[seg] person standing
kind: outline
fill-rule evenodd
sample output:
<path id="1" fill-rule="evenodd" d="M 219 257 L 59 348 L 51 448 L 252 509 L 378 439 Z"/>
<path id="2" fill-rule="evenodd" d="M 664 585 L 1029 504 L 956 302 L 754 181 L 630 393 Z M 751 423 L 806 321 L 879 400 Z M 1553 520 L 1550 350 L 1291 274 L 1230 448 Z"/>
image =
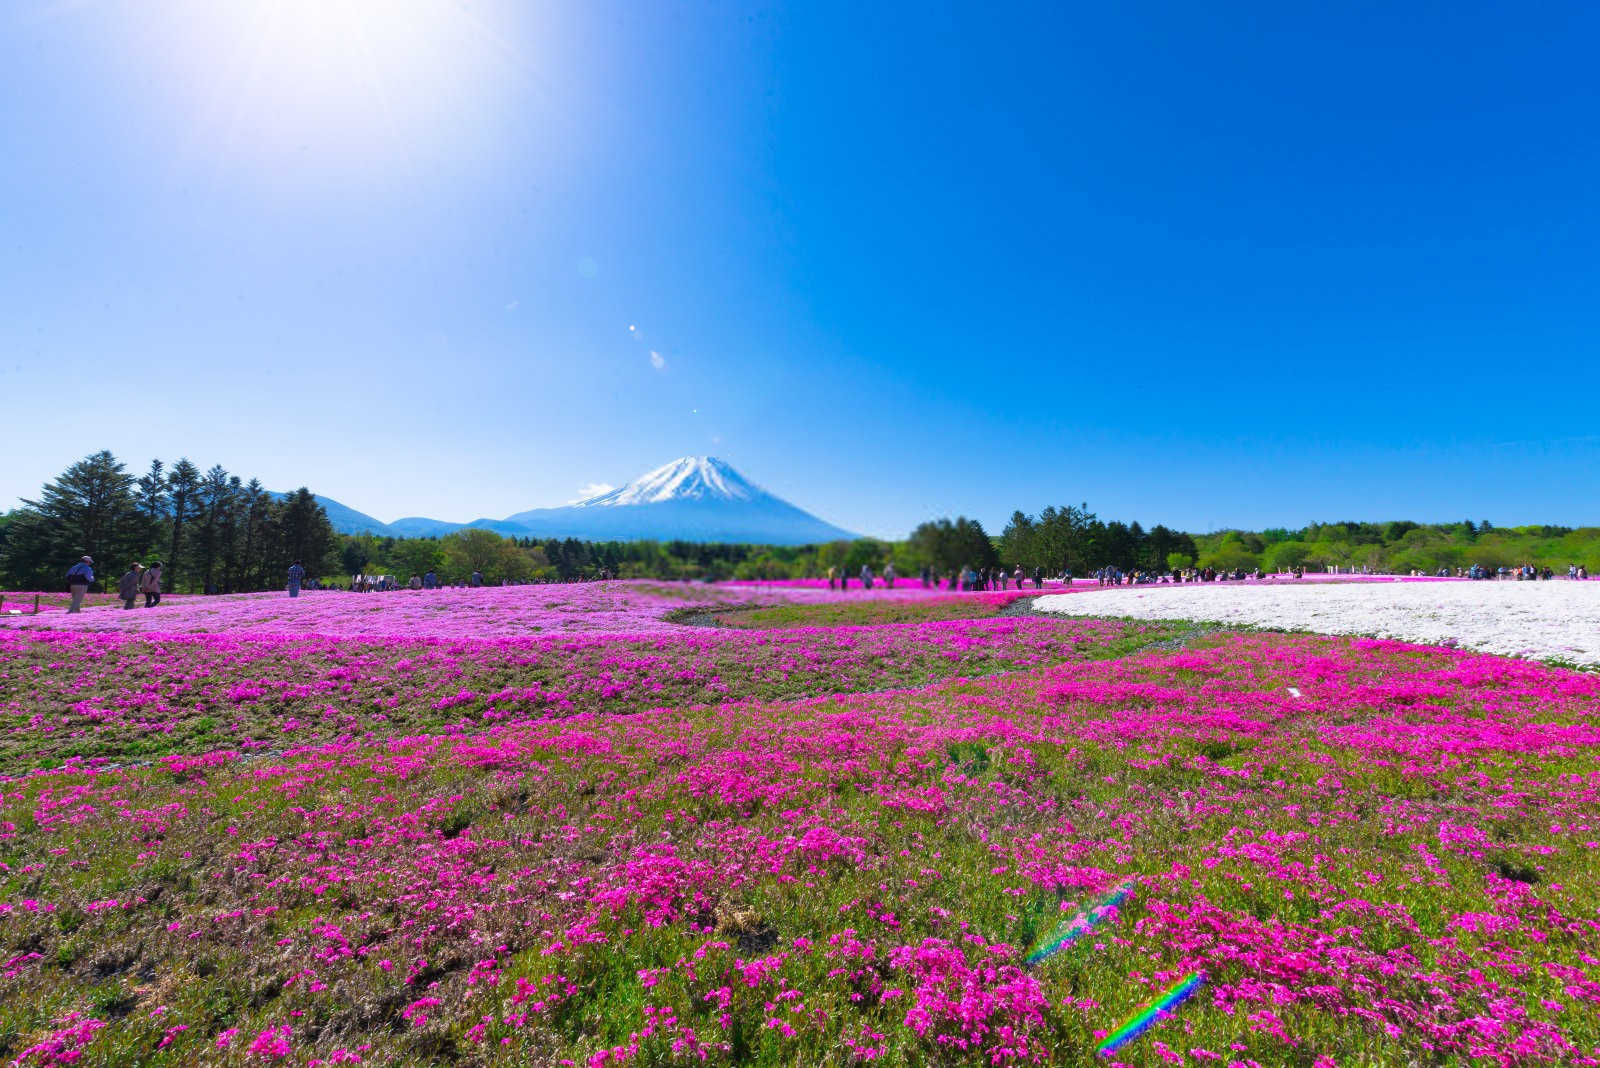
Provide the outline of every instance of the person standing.
<path id="1" fill-rule="evenodd" d="M 860 576 L 864 590 L 871 590 L 873 583 L 873 571 L 869 564 L 863 564 L 860 570 Z"/>
<path id="2" fill-rule="evenodd" d="M 422 584 L 424 589 L 433 590 L 438 588 L 438 576 L 434 570 L 430 568 L 422 577 Z"/>
<path id="3" fill-rule="evenodd" d="M 119 595 L 124 602 L 123 606 L 125 610 L 132 610 L 139 591 L 143 568 L 140 563 L 134 562 L 119 580 L 118 591 Z"/>
<path id="4" fill-rule="evenodd" d="M 83 601 L 89 585 L 94 581 L 93 562 L 91 556 L 85 555 L 67 571 L 66 576 L 70 597 L 68 613 L 81 613 Z"/>
<path id="5" fill-rule="evenodd" d="M 305 576 L 305 570 L 300 561 L 296 559 L 288 570 L 288 593 L 291 598 L 298 598 L 302 582 Z"/>
<path id="6" fill-rule="evenodd" d="M 484 586 L 484 576 L 480 570 L 474 570 L 471 574 L 469 581 L 470 586 L 475 588 Z"/>
<path id="7" fill-rule="evenodd" d="M 885 565 L 882 575 L 886 589 L 893 589 L 896 576 L 896 571 L 892 562 Z"/>
<path id="8" fill-rule="evenodd" d="M 160 603 L 161 591 L 162 563 L 157 559 L 146 569 L 141 577 L 139 588 L 145 597 L 145 608 L 154 607 Z"/>
<path id="9" fill-rule="evenodd" d="M 837 577 L 839 569 L 830 565 L 827 571 L 828 588 L 833 591 L 837 586 Z"/>

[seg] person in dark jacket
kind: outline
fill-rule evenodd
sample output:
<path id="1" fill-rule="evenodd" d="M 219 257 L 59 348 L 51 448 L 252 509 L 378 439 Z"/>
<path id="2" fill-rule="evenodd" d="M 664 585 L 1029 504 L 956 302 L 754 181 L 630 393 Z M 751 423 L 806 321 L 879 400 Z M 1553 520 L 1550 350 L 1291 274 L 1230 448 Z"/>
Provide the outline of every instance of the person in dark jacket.
<path id="1" fill-rule="evenodd" d="M 89 585 L 94 581 L 93 562 L 91 556 L 85 555 L 68 570 L 66 577 L 70 595 L 69 613 L 81 613 L 83 601 Z"/>
<path id="2" fill-rule="evenodd" d="M 141 564 L 135 561 L 119 580 L 118 593 L 123 601 L 125 610 L 132 610 L 139 591 L 143 568 Z"/>
<path id="3" fill-rule="evenodd" d="M 288 570 L 288 593 L 291 598 L 297 598 L 305 575 L 305 570 L 300 561 L 296 560 Z"/>

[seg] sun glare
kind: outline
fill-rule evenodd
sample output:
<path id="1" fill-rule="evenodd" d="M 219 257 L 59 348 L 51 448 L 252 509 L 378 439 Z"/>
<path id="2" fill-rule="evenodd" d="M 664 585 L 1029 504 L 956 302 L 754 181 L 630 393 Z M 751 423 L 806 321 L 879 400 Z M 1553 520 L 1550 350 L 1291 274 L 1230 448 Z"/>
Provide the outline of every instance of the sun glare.
<path id="1" fill-rule="evenodd" d="M 230 0 L 185 7 L 174 35 L 183 42 L 175 72 L 193 92 L 200 107 L 201 134 L 209 150 L 312 168 L 340 162 L 400 162 L 443 150 L 482 131 L 499 116 L 498 97 L 516 70 L 501 35 L 467 4 L 445 0 Z"/>

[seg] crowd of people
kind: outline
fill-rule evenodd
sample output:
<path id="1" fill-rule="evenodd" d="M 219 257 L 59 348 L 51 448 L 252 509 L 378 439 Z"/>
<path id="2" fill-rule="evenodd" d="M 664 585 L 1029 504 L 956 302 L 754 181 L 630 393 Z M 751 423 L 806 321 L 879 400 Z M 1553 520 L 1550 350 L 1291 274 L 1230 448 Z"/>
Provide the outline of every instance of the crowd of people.
<path id="1" fill-rule="evenodd" d="M 1509 568 L 1503 566 L 1493 569 L 1480 565 L 1474 565 L 1466 569 L 1456 569 L 1456 576 L 1479 580 L 1526 581 L 1553 580 L 1556 576 L 1555 571 L 1548 566 L 1541 568 L 1530 563 L 1519 567 Z M 1587 580 L 1589 576 L 1586 566 L 1575 564 L 1568 566 L 1566 577 L 1571 580 Z M 1447 574 L 1446 570 L 1442 568 L 1440 574 Z"/>
<path id="2" fill-rule="evenodd" d="M 487 584 L 481 570 L 473 570 L 465 583 L 444 583 L 432 568 L 402 584 L 391 575 L 352 574 L 348 586 L 322 585 L 296 559 L 287 571 L 287 593 L 297 599 L 302 589 L 342 589 L 362 593 L 398 590 L 434 590 L 451 586 L 477 588 Z M 1039 566 L 1026 574 L 1020 564 L 1009 571 L 1002 566 L 980 568 L 965 566 L 945 573 L 925 565 L 919 575 L 922 588 L 973 591 L 1024 590 L 1029 580 L 1036 591 L 1044 587 L 1045 573 Z M 1108 566 L 1093 570 L 1091 576 L 1099 586 L 1258 580 L 1265 578 L 1261 569 L 1176 568 L 1165 572 L 1131 571 Z M 162 563 L 158 560 L 147 566 L 135 561 L 118 581 L 117 591 L 125 609 L 131 610 L 142 594 L 145 609 L 160 605 L 162 586 Z M 1476 580 L 1529 581 L 1555 579 L 1554 569 L 1530 564 L 1512 568 L 1475 565 L 1454 569 L 1454 577 Z M 80 613 L 89 587 L 95 580 L 93 559 L 86 554 L 65 573 L 70 597 L 67 613 Z M 877 580 L 893 590 L 898 573 L 890 562 L 879 575 L 869 564 L 863 564 L 856 575 L 863 589 L 870 591 Z M 826 574 L 829 590 L 850 590 L 850 575 L 844 567 L 830 566 Z M 1569 565 L 1566 578 L 1586 581 L 1590 576 L 1584 564 Z M 1070 568 L 1050 577 L 1070 585 L 1074 577 Z M 1295 567 L 1283 574 L 1303 580 L 1305 567 Z M 526 580 L 500 579 L 500 586 L 526 584 Z M 603 581 L 614 577 L 603 567 L 595 577 Z M 1452 577 L 1452 569 L 1439 568 L 1437 577 Z M 1364 569 L 1350 568 L 1350 573 L 1371 573 Z"/>
<path id="3" fill-rule="evenodd" d="M 869 564 L 863 564 L 859 570 L 858 577 L 863 589 L 871 590 L 880 577 L 886 589 L 894 589 L 897 574 L 893 564 L 888 563 L 880 576 Z M 827 569 L 826 577 L 830 589 L 848 590 L 850 577 L 845 567 L 831 566 Z"/>

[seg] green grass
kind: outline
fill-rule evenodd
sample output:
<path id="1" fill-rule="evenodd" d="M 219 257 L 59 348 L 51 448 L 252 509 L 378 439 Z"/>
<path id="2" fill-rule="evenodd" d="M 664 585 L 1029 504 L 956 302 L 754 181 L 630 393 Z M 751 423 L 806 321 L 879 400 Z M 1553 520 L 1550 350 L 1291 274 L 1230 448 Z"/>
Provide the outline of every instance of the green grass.
<path id="1" fill-rule="evenodd" d="M 580 1063 L 645 1031 L 647 1005 L 723 1044 L 712 1063 L 842 1065 L 866 1029 L 888 1036 L 879 1064 L 929 1066 L 982 1060 L 906 1028 L 911 973 L 885 961 L 894 949 L 942 938 L 980 967 L 1013 963 L 1094 885 L 1136 875 L 1140 890 L 1095 936 L 1030 971 L 1048 1001 L 1029 1033 L 1059 1064 L 1096 1064 L 1096 1037 L 1138 1008 L 1167 973 L 1206 955 L 1212 988 L 1123 1057 L 1129 1064 L 1164 1064 L 1155 1044 L 1306 1067 L 1328 1052 L 1341 1064 L 1469 1065 L 1470 1056 L 1428 1048 L 1418 1021 L 1445 1029 L 1487 1015 L 1556 1026 L 1583 1051 L 1600 1044 L 1595 992 L 1555 972 L 1600 954 L 1593 925 L 1600 894 L 1594 752 L 1479 752 L 1404 759 L 1328 743 L 1325 729 L 1379 708 L 1342 709 L 1336 718 L 1288 706 L 1265 735 L 1205 729 L 1138 732 L 1171 703 L 1052 699 L 1050 685 L 1082 674 L 1171 687 L 1207 708 L 1257 709 L 1311 670 L 1344 681 L 1439 674 L 1454 661 L 1441 653 L 1354 654 L 1351 641 L 1256 635 L 1229 660 L 1235 636 L 1154 629 L 1095 649 L 1112 662 L 946 683 L 919 693 L 763 702 L 571 721 L 218 764 L 32 776 L 0 783 L 0 900 L 14 906 L 0 925 L 0 961 L 38 953 L 17 978 L 0 980 L 0 1061 L 8 1062 L 74 1010 L 108 1022 L 83 1065 L 249 1063 L 242 1050 L 265 1026 L 293 1025 L 296 1061 L 366 1044 L 365 1063 Z M 558 974 L 575 989 L 522 1028 L 504 1023 L 517 982 Z M 1326 987 L 1321 1001 L 1254 1001 L 1228 1012 L 1210 992 L 1259 982 Z M 787 849 L 818 825 L 859 842 L 859 857 L 809 861 Z M 1473 719 L 1510 715 L 1499 690 L 1453 691 L 1449 707 Z M 664 1031 L 640 1040 L 636 1064 L 687 1060 Z M 847 931 L 876 952 L 858 965 L 816 949 Z M 1439 832 L 1445 822 L 1482 829 L 1488 844 L 1446 849 Z M 1456 921 L 1481 912 L 1516 918 L 1513 929 L 1479 933 Z M 1402 1034 L 1321 1004 L 1380 1008 Z M 445 1002 L 419 1027 L 401 1013 L 428 993 Z M 365 953 L 328 958 L 327 921 Z M 467 984 L 475 963 L 498 959 L 498 984 Z M 1592 710 L 1576 704 L 1537 722 L 1581 722 Z M 752 985 L 740 967 L 786 954 Z M 776 1016 L 797 1027 L 793 1038 L 765 1025 Z M 220 1052 L 215 1036 L 237 1026 L 240 1035 Z M 1269 1006 L 1282 1037 L 1255 1015 Z M 163 1050 L 168 1027 L 189 1027 Z"/>
<path id="2" fill-rule="evenodd" d="M 666 618 L 680 622 L 705 622 L 713 625 L 752 630 L 840 627 L 932 622 L 946 620 L 991 618 L 999 614 L 1004 605 L 991 599 L 949 597 L 925 601 L 894 601 L 864 597 L 856 602 L 843 601 L 762 606 L 739 605 L 679 609 Z"/>

